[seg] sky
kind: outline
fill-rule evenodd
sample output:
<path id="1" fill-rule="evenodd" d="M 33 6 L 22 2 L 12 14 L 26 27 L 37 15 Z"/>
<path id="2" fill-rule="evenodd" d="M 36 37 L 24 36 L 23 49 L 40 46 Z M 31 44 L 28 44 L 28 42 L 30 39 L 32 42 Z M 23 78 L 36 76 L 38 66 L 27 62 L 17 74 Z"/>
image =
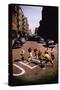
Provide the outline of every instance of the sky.
<path id="1" fill-rule="evenodd" d="M 27 17 L 29 26 L 29 28 L 32 32 L 32 35 L 34 33 L 35 29 L 35 28 L 39 26 L 39 21 L 42 20 L 42 10 L 43 8 L 39 6 L 38 7 L 36 6 L 22 6 L 24 5 L 20 6 L 23 12 L 25 17 Z"/>

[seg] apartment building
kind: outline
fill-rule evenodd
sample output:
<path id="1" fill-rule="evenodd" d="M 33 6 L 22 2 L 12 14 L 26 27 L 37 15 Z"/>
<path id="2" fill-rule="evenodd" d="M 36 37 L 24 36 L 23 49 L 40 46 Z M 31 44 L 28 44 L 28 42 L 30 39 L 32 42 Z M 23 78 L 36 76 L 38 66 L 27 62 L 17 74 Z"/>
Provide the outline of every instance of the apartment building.
<path id="1" fill-rule="evenodd" d="M 27 17 L 25 17 L 23 12 L 20 6 L 21 5 L 16 5 L 14 4 L 10 6 L 10 12 L 9 16 L 12 18 L 10 18 L 12 23 L 8 25 L 12 25 L 11 26 L 10 30 L 12 30 L 12 35 L 13 37 L 16 36 L 20 36 L 18 35 L 22 36 L 28 32 L 29 27 Z M 11 15 L 12 16 L 10 16 L 10 15 Z"/>

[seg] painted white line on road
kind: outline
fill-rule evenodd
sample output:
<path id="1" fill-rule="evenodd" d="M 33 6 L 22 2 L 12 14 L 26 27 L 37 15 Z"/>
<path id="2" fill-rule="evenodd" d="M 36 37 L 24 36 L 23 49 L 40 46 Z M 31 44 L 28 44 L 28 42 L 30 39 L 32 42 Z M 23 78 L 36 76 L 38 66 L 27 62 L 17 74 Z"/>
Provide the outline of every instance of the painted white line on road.
<path id="1" fill-rule="evenodd" d="M 37 65 L 33 66 L 33 67 L 25 63 L 21 62 L 18 63 L 22 64 L 27 67 L 31 69 L 33 69 L 39 65 Z"/>
<path id="2" fill-rule="evenodd" d="M 21 73 L 17 74 L 13 74 L 13 76 L 19 76 L 24 74 L 25 72 L 25 70 L 19 66 L 15 64 L 12 64 L 19 69 L 20 71 L 21 69 Z"/>

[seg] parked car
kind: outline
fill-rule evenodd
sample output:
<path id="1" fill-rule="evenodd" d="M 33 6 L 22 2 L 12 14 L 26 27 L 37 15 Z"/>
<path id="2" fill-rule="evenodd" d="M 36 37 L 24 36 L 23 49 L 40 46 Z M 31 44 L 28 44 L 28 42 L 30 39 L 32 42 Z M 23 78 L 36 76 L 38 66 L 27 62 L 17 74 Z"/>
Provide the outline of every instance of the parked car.
<path id="1" fill-rule="evenodd" d="M 24 37 L 27 42 L 28 40 L 28 36 L 26 36 Z"/>
<path id="2" fill-rule="evenodd" d="M 53 45 L 54 44 L 54 40 L 51 40 L 49 39 L 45 42 L 49 44 L 47 45 Z"/>
<path id="3" fill-rule="evenodd" d="M 45 41 L 47 42 L 44 44 L 48 47 L 52 48 L 56 45 L 55 44 L 54 40 L 49 39 Z"/>
<path id="4" fill-rule="evenodd" d="M 44 38 L 40 37 L 42 36 L 34 35 L 30 35 L 28 40 L 33 41 L 35 41 L 39 43 L 44 43 L 45 42 Z"/>
<path id="5" fill-rule="evenodd" d="M 44 43 L 45 42 L 44 38 L 41 37 L 38 39 L 38 43 Z"/>
<path id="6" fill-rule="evenodd" d="M 14 45 L 13 43 L 12 48 L 17 48 L 22 46 L 22 44 L 21 40 L 16 39 L 14 42 Z"/>
<path id="7" fill-rule="evenodd" d="M 31 42 L 32 37 L 29 35 L 27 37 L 29 42 L 30 40 Z"/>
<path id="8" fill-rule="evenodd" d="M 26 41 L 25 37 L 23 37 L 20 39 L 23 44 L 26 42 Z"/>
<path id="9" fill-rule="evenodd" d="M 24 37 L 27 42 L 28 40 L 28 34 L 25 34 Z"/>
<path id="10" fill-rule="evenodd" d="M 38 41 L 40 38 L 40 36 L 37 36 L 37 35 L 33 37 L 35 41 Z"/>
<path id="11" fill-rule="evenodd" d="M 43 37 L 39 36 L 35 35 L 37 36 L 34 36 L 34 40 L 38 42 L 39 43 L 44 43 L 45 41 Z"/>
<path id="12" fill-rule="evenodd" d="M 34 41 L 33 35 L 29 35 L 28 38 L 29 41 Z"/>

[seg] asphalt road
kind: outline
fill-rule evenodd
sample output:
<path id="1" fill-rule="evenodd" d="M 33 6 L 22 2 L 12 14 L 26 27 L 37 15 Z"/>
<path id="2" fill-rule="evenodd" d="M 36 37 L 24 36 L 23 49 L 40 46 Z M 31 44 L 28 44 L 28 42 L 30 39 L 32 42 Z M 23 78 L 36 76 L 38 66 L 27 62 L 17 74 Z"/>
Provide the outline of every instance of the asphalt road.
<path id="1" fill-rule="evenodd" d="M 24 49 L 25 51 L 25 58 L 27 59 L 29 55 L 28 52 L 28 48 L 31 47 L 33 51 L 34 48 L 40 48 L 43 53 L 44 53 L 44 52 L 46 49 L 47 48 L 43 46 L 43 44 L 31 41 L 27 41 L 21 48 L 13 49 L 12 49 L 13 63 L 13 76 L 17 77 L 20 81 L 21 78 L 22 80 L 31 81 L 35 81 L 40 80 L 40 82 L 43 80 L 48 79 L 48 80 L 52 79 L 52 81 L 50 82 L 53 82 L 53 79 L 52 78 L 56 75 L 57 75 L 58 67 L 58 47 L 57 43 L 53 49 L 53 52 L 55 56 L 55 58 L 53 62 L 53 66 L 52 67 L 51 63 L 47 63 L 45 67 L 46 68 L 41 68 L 40 65 L 37 64 L 37 65 L 33 63 L 29 63 L 28 61 L 20 61 L 21 59 L 20 53 L 21 49 Z M 51 49 L 52 48 L 48 48 L 48 51 L 50 55 Z"/>

